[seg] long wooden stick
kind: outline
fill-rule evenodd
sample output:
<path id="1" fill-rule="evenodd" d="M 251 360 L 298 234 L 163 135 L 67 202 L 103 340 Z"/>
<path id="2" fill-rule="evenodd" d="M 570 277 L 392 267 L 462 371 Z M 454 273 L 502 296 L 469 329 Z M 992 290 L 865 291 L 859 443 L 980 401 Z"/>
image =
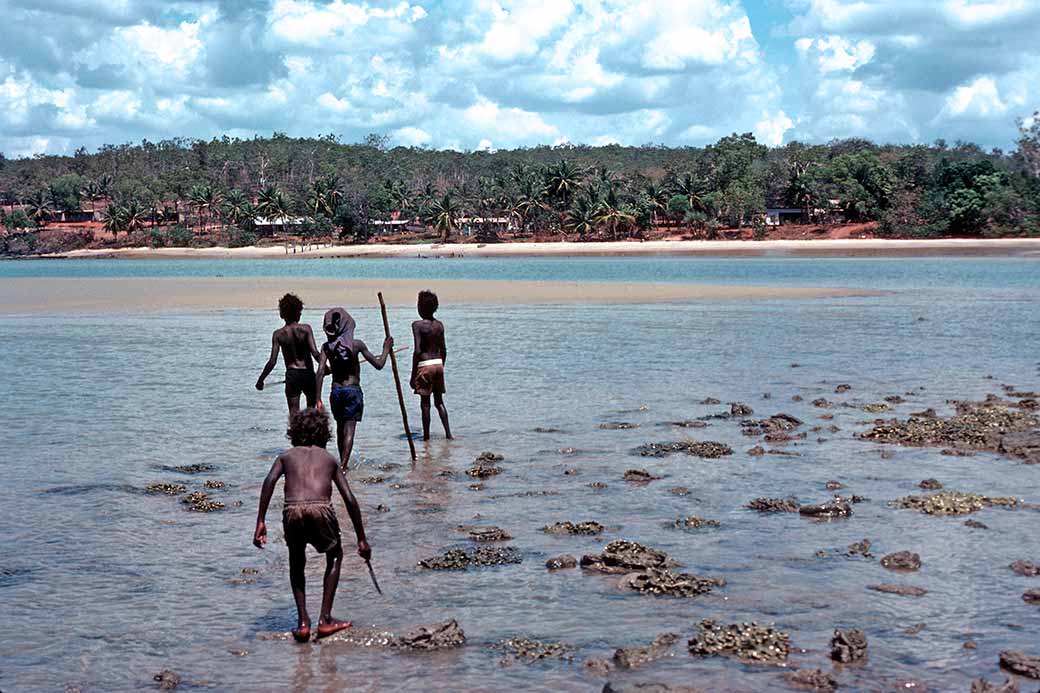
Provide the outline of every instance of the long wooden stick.
<path id="1" fill-rule="evenodd" d="M 416 461 L 417 457 L 414 442 L 411 435 L 407 417 L 407 413 L 402 390 L 401 383 L 394 350 L 391 350 L 389 354 L 393 373 L 405 432 L 408 442 L 412 461 Z M 378 291 L 378 297 L 380 305 L 384 327 L 386 337 L 390 337 L 390 332 L 386 307 L 382 293 Z"/>

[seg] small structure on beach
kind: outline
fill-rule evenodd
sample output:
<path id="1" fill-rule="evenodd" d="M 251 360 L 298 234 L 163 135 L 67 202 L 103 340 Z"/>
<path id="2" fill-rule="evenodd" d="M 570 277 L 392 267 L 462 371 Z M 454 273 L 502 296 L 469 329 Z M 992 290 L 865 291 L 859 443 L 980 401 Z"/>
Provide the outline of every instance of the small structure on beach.
<path id="1" fill-rule="evenodd" d="M 777 207 L 767 207 L 765 212 L 764 219 L 767 226 L 781 226 L 787 224 L 796 224 L 805 223 L 805 211 L 799 208 Z"/>

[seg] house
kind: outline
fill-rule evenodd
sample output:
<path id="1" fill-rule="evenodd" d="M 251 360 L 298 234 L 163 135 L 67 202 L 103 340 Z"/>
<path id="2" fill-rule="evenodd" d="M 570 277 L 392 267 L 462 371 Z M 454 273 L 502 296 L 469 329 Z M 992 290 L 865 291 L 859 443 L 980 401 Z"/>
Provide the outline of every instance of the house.
<path id="1" fill-rule="evenodd" d="M 805 213 L 803 209 L 798 208 L 776 207 L 767 207 L 765 213 L 765 223 L 769 226 L 779 226 L 787 224 L 794 224 L 805 223 Z"/>
<path id="2" fill-rule="evenodd" d="M 471 235 L 479 230 L 497 232 L 505 232 L 510 231 L 513 227 L 513 221 L 511 217 L 460 217 L 458 220 L 459 227 L 464 235 Z"/>

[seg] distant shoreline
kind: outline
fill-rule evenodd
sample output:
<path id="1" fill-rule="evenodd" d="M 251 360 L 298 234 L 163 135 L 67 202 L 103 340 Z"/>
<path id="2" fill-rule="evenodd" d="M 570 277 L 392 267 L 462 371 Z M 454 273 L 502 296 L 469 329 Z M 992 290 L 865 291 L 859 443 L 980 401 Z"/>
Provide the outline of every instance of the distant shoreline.
<path id="1" fill-rule="evenodd" d="M 1040 238 L 1017 239 L 923 239 L 919 240 L 847 239 L 741 241 L 737 240 L 693 241 L 544 242 L 487 244 L 461 243 L 418 245 L 370 244 L 327 246 L 287 253 L 283 246 L 252 246 L 240 248 L 155 248 L 83 249 L 60 254 L 33 256 L 40 259 L 85 258 L 137 259 L 245 259 L 322 258 L 537 257 L 705 256 L 726 257 L 788 256 L 797 257 L 976 256 L 1040 256 Z"/>

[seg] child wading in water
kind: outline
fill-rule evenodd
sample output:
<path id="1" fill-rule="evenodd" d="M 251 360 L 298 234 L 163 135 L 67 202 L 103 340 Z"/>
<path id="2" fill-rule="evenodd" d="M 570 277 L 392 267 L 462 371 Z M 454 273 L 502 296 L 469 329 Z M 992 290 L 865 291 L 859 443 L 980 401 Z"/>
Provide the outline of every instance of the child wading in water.
<path id="1" fill-rule="evenodd" d="M 272 336 L 272 345 L 270 357 L 255 385 L 256 389 L 262 391 L 264 387 L 264 381 L 276 365 L 280 350 L 286 367 L 285 392 L 290 420 L 300 409 L 300 394 L 305 396 L 307 407 L 315 407 L 317 398 L 313 360 L 320 357 L 310 325 L 299 323 L 303 307 L 302 301 L 292 293 L 283 295 L 279 302 L 279 314 L 286 323 L 283 327 L 275 330 Z"/>
<path id="2" fill-rule="evenodd" d="M 309 543 L 320 553 L 326 553 L 326 563 L 321 610 L 317 630 L 317 638 L 323 638 L 353 625 L 331 617 L 331 611 L 339 579 L 343 554 L 338 523 L 331 499 L 333 482 L 342 497 L 356 534 L 358 554 L 367 561 L 371 556 L 371 549 L 366 540 L 359 506 L 335 458 L 324 449 L 331 435 L 327 415 L 318 409 L 306 409 L 292 418 L 287 434 L 294 446 L 276 459 L 263 483 L 253 544 L 262 549 L 267 542 L 266 513 L 276 484 L 280 476 L 285 476 L 284 490 L 283 529 L 289 553 L 290 582 L 298 613 L 298 627 L 291 633 L 299 643 L 310 639 L 311 622 L 306 607 L 305 584 L 306 547 Z"/>
<path id="3" fill-rule="evenodd" d="M 447 438 L 452 439 L 446 406 L 443 401 L 443 395 L 445 391 L 444 366 L 446 359 L 446 350 L 443 324 L 433 316 L 439 307 L 438 297 L 432 292 L 425 290 L 418 294 L 417 308 L 421 319 L 412 323 L 414 349 L 410 384 L 416 394 L 421 396 L 421 409 L 424 440 L 430 440 L 430 400 L 432 396 Z"/>
<path id="4" fill-rule="evenodd" d="M 337 441 L 341 467 L 345 472 L 352 451 L 357 423 L 363 419 L 364 398 L 360 383 L 360 368 L 359 353 L 379 371 L 383 368 L 393 344 L 392 336 L 384 339 L 383 350 L 380 356 L 374 356 L 363 341 L 354 338 L 355 321 L 342 307 L 328 310 L 324 317 L 323 328 L 328 340 L 321 349 L 317 376 L 318 407 L 322 406 L 320 399 L 325 372 L 331 371 L 333 381 L 329 401 L 331 411 L 337 425 Z"/>

